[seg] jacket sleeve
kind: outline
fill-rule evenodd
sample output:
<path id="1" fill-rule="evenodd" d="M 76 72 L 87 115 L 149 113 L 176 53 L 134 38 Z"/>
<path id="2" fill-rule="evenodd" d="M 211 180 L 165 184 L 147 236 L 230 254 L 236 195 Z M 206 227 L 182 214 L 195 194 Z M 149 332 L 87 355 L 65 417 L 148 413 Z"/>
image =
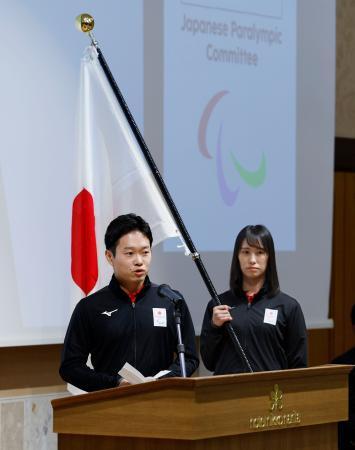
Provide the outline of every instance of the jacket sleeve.
<path id="1" fill-rule="evenodd" d="M 217 363 L 220 352 L 220 345 L 222 342 L 224 334 L 224 327 L 216 327 L 212 326 L 212 314 L 214 303 L 210 301 L 206 309 L 203 321 L 201 333 L 200 344 L 201 357 L 206 368 L 214 373 Z"/>
<path id="2" fill-rule="evenodd" d="M 295 303 L 289 314 L 286 335 L 286 352 L 289 369 L 307 367 L 307 332 L 303 313 L 299 304 L 295 300 Z"/>
<path id="3" fill-rule="evenodd" d="M 183 299 L 181 310 L 181 326 L 182 340 L 184 345 L 185 351 L 185 358 L 186 374 L 188 377 L 192 375 L 199 366 L 199 360 L 196 348 L 196 339 L 195 332 L 191 316 L 186 303 Z M 161 378 L 176 377 L 181 376 L 181 372 L 179 356 L 177 355 L 173 363 L 168 367 L 169 372 L 170 373 Z M 176 340 L 176 347 L 178 343 Z"/>
<path id="4" fill-rule="evenodd" d="M 79 301 L 73 313 L 66 333 L 59 372 L 63 380 L 85 391 L 93 391 L 116 387 L 120 379 L 119 375 L 111 375 L 104 373 L 99 373 L 87 366 L 87 360 L 90 353 L 90 344 L 91 338 L 90 321 L 83 307 L 83 303 Z"/>

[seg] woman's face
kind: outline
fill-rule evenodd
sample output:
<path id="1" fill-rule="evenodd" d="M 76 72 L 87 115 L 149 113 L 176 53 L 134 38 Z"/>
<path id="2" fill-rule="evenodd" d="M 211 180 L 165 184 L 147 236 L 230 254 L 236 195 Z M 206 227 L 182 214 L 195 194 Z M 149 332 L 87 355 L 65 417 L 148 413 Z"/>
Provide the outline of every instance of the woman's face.
<path id="1" fill-rule="evenodd" d="M 258 246 L 252 246 L 247 243 L 245 238 L 240 248 L 238 255 L 238 257 L 241 269 L 243 275 L 243 279 L 252 280 L 256 281 L 265 278 L 265 274 L 267 267 L 268 259 L 268 255 L 260 242 Z"/>

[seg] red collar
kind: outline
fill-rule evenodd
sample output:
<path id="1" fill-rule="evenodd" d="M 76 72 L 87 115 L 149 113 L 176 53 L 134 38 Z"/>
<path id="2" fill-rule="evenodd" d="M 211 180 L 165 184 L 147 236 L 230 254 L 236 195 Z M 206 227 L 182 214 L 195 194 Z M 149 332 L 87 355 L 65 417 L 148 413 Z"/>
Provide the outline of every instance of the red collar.
<path id="1" fill-rule="evenodd" d="M 247 294 L 249 293 L 245 292 L 245 295 L 247 299 L 249 305 L 250 304 L 251 304 L 257 294 L 258 293 Z"/>
<path id="2" fill-rule="evenodd" d="M 136 297 L 142 290 L 144 286 L 144 283 L 141 288 L 138 290 L 132 293 L 129 293 L 128 295 L 132 303 L 135 303 L 136 299 Z"/>

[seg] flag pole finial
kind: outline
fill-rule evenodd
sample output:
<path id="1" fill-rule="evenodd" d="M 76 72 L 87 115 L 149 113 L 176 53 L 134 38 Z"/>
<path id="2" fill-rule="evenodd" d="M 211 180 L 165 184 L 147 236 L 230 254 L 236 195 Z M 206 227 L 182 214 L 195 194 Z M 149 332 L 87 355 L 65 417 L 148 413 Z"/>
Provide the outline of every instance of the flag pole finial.
<path id="1" fill-rule="evenodd" d="M 82 13 L 76 17 L 75 22 L 76 28 L 80 31 L 88 34 L 91 40 L 92 43 L 96 48 L 98 44 L 92 32 L 93 29 L 95 24 L 94 18 L 89 14 L 87 13 Z"/>
<path id="2" fill-rule="evenodd" d="M 75 24 L 77 29 L 82 32 L 87 33 L 92 31 L 94 27 L 95 24 L 94 19 L 90 14 L 84 13 L 79 15 L 78 15 L 75 20 Z"/>

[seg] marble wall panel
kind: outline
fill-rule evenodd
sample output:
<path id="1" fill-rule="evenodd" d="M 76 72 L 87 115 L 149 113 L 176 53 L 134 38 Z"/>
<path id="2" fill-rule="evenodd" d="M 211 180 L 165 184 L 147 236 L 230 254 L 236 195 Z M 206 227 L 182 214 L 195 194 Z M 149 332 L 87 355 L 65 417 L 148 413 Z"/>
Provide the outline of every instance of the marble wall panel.
<path id="1" fill-rule="evenodd" d="M 67 392 L 32 395 L 18 395 L 10 397 L 1 397 L 0 391 L 0 450 L 57 450 L 57 435 L 52 431 L 53 425 L 53 415 L 51 403 L 53 399 L 69 395 Z"/>

